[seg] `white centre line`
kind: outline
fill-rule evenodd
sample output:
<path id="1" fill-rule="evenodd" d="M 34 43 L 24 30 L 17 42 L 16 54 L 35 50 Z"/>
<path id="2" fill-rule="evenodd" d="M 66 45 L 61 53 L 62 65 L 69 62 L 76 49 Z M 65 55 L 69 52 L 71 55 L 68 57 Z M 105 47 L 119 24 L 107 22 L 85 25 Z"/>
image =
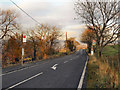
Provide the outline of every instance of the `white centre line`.
<path id="1" fill-rule="evenodd" d="M 72 60 L 74 59 L 69 59 Z"/>
<path id="2" fill-rule="evenodd" d="M 88 61 L 88 56 L 84 67 L 84 69 L 79 83 L 78 88 L 77 90 L 81 90 L 82 87 L 85 74 L 86 68 Z"/>
<path id="3" fill-rule="evenodd" d="M 63 62 L 65 63 L 69 62 L 67 61 Z"/>
<path id="4" fill-rule="evenodd" d="M 42 72 L 39 73 L 31 77 L 20 82 L 14 85 L 9 87 L 10 88 L 4 89 L 7 90 L 13 88 L 17 86 L 30 80 L 44 73 Z"/>

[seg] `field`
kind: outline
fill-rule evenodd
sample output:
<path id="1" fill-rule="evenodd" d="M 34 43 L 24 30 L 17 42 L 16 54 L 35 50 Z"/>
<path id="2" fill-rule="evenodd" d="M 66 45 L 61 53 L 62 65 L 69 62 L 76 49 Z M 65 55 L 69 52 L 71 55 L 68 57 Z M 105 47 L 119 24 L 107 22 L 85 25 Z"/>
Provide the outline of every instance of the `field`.
<path id="1" fill-rule="evenodd" d="M 118 45 L 111 45 L 107 46 L 103 49 L 102 54 L 102 55 L 107 56 L 111 56 L 112 57 L 117 54 L 118 54 L 118 51 L 120 51 L 120 49 Z"/>

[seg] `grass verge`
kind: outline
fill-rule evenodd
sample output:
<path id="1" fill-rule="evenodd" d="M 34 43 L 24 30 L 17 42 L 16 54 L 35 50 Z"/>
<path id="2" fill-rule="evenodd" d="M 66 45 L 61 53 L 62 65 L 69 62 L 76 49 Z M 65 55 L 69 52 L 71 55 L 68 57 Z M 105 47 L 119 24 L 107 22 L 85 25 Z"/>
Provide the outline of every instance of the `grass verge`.
<path id="1" fill-rule="evenodd" d="M 88 79 L 87 84 L 87 88 L 117 88 L 119 87 L 120 89 L 119 75 L 120 73 L 118 72 L 118 68 L 109 67 L 111 66 L 106 62 L 104 62 L 100 60 L 96 59 L 96 57 L 94 56 L 90 56 L 90 59 L 88 63 L 88 70 L 87 81 Z"/>
<path id="2" fill-rule="evenodd" d="M 102 53 L 102 57 L 101 58 L 97 58 L 94 56 L 90 56 L 89 59 L 88 66 L 87 81 L 87 88 L 120 88 L 120 79 L 119 77 L 120 73 L 118 57 L 119 56 L 117 50 L 118 52 L 118 50 L 117 46 L 107 46 Z"/>

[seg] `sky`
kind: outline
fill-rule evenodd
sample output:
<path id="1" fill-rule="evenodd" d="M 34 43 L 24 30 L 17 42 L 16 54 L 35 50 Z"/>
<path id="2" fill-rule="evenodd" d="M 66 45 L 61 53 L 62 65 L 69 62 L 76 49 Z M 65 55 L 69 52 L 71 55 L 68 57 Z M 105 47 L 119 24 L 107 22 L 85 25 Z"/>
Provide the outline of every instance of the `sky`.
<path id="1" fill-rule="evenodd" d="M 76 16 L 74 9 L 74 2 L 76 1 L 72 0 L 11 0 L 14 2 L 25 11 L 36 20 L 40 23 L 43 24 L 55 25 L 61 28 L 61 30 L 63 33 L 63 37 L 61 39 L 65 40 L 65 35 L 66 31 L 68 34 L 68 38 L 71 37 L 75 37 L 78 41 L 79 39 L 79 37 L 81 33 L 82 33 L 85 28 L 84 24 L 80 23 L 78 20 L 74 20 L 74 19 Z M 23 30 L 26 30 L 26 28 L 29 28 L 36 25 L 37 23 L 34 21 L 24 13 L 12 3 L 11 2 L 10 0 L 0 0 L 0 6 L 1 6 L 0 8 L 3 9 L 13 9 L 17 11 L 20 15 L 19 20 L 20 23 L 23 28 Z"/>

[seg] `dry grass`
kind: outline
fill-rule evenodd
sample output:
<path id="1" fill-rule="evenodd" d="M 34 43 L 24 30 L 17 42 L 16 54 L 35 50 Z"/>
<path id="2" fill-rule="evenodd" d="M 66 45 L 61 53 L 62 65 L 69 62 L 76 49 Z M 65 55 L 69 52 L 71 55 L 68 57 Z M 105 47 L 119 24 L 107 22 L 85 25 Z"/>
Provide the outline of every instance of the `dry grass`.
<path id="1" fill-rule="evenodd" d="M 103 62 L 103 60 L 99 60 L 95 58 L 97 57 L 93 56 L 91 56 L 88 64 L 88 82 L 87 87 L 90 88 L 118 88 L 119 84 L 119 75 L 118 68 L 117 68 L 110 66 L 108 62 Z M 92 83 L 93 82 L 95 83 Z"/>

